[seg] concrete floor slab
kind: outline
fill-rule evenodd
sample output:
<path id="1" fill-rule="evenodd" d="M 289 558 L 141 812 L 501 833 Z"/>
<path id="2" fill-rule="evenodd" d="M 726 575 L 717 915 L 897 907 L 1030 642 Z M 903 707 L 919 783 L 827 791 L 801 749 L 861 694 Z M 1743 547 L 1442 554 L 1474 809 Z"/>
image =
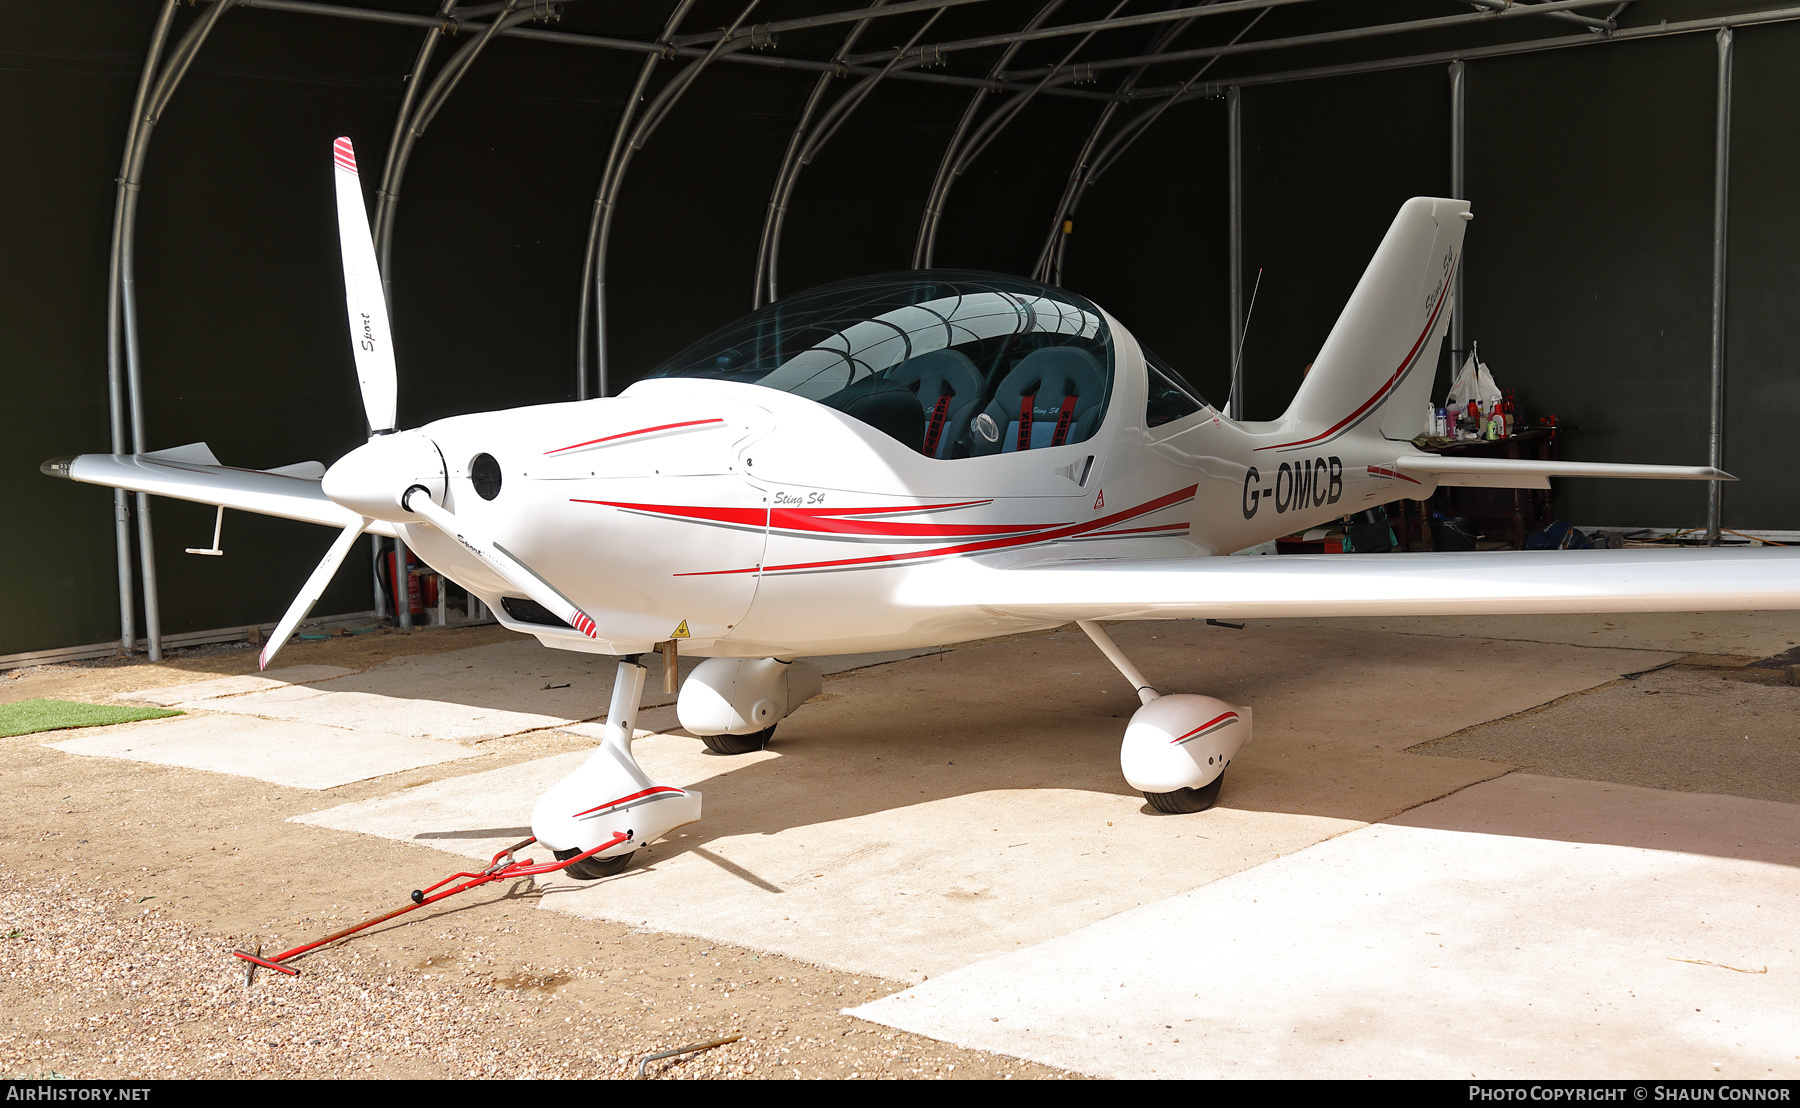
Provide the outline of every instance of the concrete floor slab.
<path id="1" fill-rule="evenodd" d="M 1288 738 L 1399 750 L 1513 713 L 1682 657 L 1678 653 L 1479 638 L 1446 638 L 1327 625 L 1324 621 L 1259 621 L 1241 630 L 1209 626 L 1203 620 L 1111 623 L 1109 633 L 1161 692 L 1202 693 L 1254 708 L 1257 739 Z M 1070 628 L 1042 636 L 957 650 L 959 665 L 995 699 L 1031 698 L 1051 684 L 1070 690 L 1072 703 L 1098 706 L 1125 719 L 1137 706 L 1136 696 L 1080 631 Z"/>
<path id="2" fill-rule="evenodd" d="M 1163 901 L 1136 908 L 1023 951 L 985 961 L 852 1011 L 860 1017 L 944 1040 L 1110 1077 L 1340 1077 L 1505 1078 L 1508 1074 L 1763 1079 L 1800 1077 L 1800 806 L 1513 774 Z"/>
<path id="3" fill-rule="evenodd" d="M 1419 758 L 1327 736 L 1296 739 L 1294 726 L 1244 748 L 1232 765 L 1221 806 L 1199 817 L 1159 817 L 1119 777 L 1116 748 L 1124 725 L 1102 686 L 1129 697 L 1117 675 L 1096 671 L 1090 646 L 1082 656 L 1085 678 L 1058 669 L 1085 639 L 1041 635 L 957 652 L 953 666 L 943 657 L 922 657 L 844 674 L 827 682 L 824 696 L 781 724 L 770 750 L 733 758 L 710 755 L 696 738 L 666 734 L 637 741 L 638 758 L 654 778 L 701 790 L 706 817 L 647 850 L 621 876 L 591 884 L 552 880 L 541 903 L 556 910 L 755 945 L 825 965 L 913 981 L 1032 943 L 1294 851 L 1502 772 L 1495 763 Z M 414 841 L 482 858 L 523 835 L 535 799 L 583 756 L 566 755 L 413 788 L 397 795 L 308 815 L 303 822 Z M 1345 698 L 1330 686 L 1300 682 L 1271 688 L 1269 712 L 1310 718 Z M 1406 733 L 1433 733 L 1415 722 Z"/>
<path id="4" fill-rule="evenodd" d="M 353 731 L 464 743 L 478 743 L 487 739 L 558 726 L 571 721 L 563 717 L 515 712 L 456 702 L 451 699 L 414 699 L 359 692 L 338 692 L 316 686 L 289 686 L 205 703 L 209 711 L 339 728 Z"/>
<path id="5" fill-rule="evenodd" d="M 427 845 L 445 852 L 482 860 L 530 835 L 529 818 L 538 796 L 589 758 L 589 752 L 574 752 L 436 781 L 382 797 L 346 804 L 293 817 L 294 822 Z M 550 855 L 539 849 L 536 856 L 547 861 Z"/>
<path id="6" fill-rule="evenodd" d="M 111 700 L 148 704 L 167 707 L 293 685 L 312 683 L 350 674 L 355 671 L 343 667 L 324 665 L 310 665 L 280 668 L 255 675 L 246 674 L 217 678 L 209 680 L 113 694 Z"/>
<path id="7" fill-rule="evenodd" d="M 1720 793 L 1800 804 L 1800 687 L 1732 681 L 1706 670 L 1666 669 L 1494 721 L 1412 748 L 1413 753 L 1492 760 L 1545 775 L 1622 783 L 1678 791 Z"/>
<path id="8" fill-rule="evenodd" d="M 306 723 L 279 722 L 228 715 L 200 714 L 95 732 L 47 745 L 72 754 L 117 758 L 243 776 L 291 787 L 321 790 L 414 768 L 476 756 L 476 752 L 456 744 L 398 735 L 383 735 Z"/>

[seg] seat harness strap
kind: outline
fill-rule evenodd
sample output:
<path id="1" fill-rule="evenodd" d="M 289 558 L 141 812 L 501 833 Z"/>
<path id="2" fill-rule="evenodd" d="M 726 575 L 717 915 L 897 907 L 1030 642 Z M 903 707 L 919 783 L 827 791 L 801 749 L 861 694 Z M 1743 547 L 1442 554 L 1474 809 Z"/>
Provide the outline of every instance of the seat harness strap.
<path id="1" fill-rule="evenodd" d="M 936 458 L 942 432 L 945 424 L 951 399 L 954 397 L 954 390 L 946 383 L 944 391 L 935 403 L 930 419 L 922 451 L 925 456 Z"/>
<path id="2" fill-rule="evenodd" d="M 1065 395 L 1060 409 L 1057 426 L 1052 439 L 1051 446 L 1059 446 L 1065 443 L 1071 426 L 1078 397 L 1073 394 Z"/>

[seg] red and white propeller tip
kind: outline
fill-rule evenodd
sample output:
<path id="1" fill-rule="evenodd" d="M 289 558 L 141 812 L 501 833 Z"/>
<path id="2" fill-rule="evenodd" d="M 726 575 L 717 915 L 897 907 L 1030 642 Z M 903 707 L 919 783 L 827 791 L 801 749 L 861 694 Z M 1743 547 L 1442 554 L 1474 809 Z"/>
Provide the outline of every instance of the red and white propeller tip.
<path id="1" fill-rule="evenodd" d="M 397 385 L 390 324 L 383 286 L 371 236 L 352 141 L 347 137 L 338 137 L 333 146 L 340 246 L 344 276 L 347 312 L 354 359 L 370 429 L 375 432 L 391 431 L 395 426 Z"/>

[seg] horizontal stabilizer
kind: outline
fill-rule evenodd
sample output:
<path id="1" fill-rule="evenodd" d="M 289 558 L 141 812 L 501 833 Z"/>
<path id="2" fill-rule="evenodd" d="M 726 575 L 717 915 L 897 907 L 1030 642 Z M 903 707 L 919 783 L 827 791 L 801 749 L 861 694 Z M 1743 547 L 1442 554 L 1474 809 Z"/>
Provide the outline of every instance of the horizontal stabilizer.
<path id="1" fill-rule="evenodd" d="M 201 442 L 144 453 L 142 457 L 156 460 L 184 462 L 217 467 L 221 464 L 205 442 Z"/>
<path id="2" fill-rule="evenodd" d="M 924 610 L 968 605 L 1000 615 L 1056 621 L 1177 618 L 1252 619 L 1287 617 L 1401 616 L 1798 609 L 1800 605 L 1800 548 L 1761 548 L 1745 550 L 1655 549 L 1340 555 L 1282 555 L 1079 563 L 1018 569 L 996 568 L 962 558 L 921 569 L 903 585 L 897 601 Z"/>
<path id="3" fill-rule="evenodd" d="M 327 468 L 319 461 L 304 461 L 285 466 L 277 467 L 264 471 L 271 474 L 298 477 L 314 480 L 322 480 Z"/>
<path id="4" fill-rule="evenodd" d="M 1549 489 L 1548 477 L 1556 476 L 1604 478 L 1733 481 L 1735 477 L 1714 467 L 1451 457 L 1423 454 L 1400 457 L 1393 465 L 1404 474 L 1435 478 L 1438 485 L 1536 489 Z"/>
<path id="5" fill-rule="evenodd" d="M 87 454 L 45 462 L 43 472 L 71 480 L 340 528 L 363 526 L 363 517 L 331 501 L 321 489 L 322 463 L 305 462 L 265 471 L 220 466 L 203 443 L 137 455 Z M 391 524 L 374 523 L 367 530 L 390 536 L 394 534 Z"/>

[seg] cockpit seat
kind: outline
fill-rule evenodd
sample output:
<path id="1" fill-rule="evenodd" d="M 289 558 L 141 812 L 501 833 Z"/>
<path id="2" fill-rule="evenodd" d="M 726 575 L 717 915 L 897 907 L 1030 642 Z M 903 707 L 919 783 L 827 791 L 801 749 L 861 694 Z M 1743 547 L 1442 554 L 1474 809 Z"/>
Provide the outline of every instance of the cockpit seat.
<path id="1" fill-rule="evenodd" d="M 887 376 L 888 382 L 914 393 L 925 422 L 922 438 L 915 441 L 916 448 L 930 458 L 948 459 L 957 440 L 980 409 L 983 392 L 983 380 L 970 358 L 957 350 L 941 349 L 918 355 L 894 368 Z"/>
<path id="2" fill-rule="evenodd" d="M 981 407 L 984 383 L 973 362 L 963 353 L 940 348 L 909 359 L 881 375 L 868 377 L 826 398 L 822 402 L 877 429 L 913 449 L 935 458 L 949 458 L 957 439 Z"/>
<path id="3" fill-rule="evenodd" d="M 980 455 L 1057 446 L 1085 440 L 1092 435 L 1104 413 L 1105 376 L 1093 355 L 1071 345 L 1042 348 L 1024 357 L 1001 382 L 991 403 L 983 410 L 1002 431 L 997 442 L 989 442 L 979 435 L 971 436 L 971 454 Z"/>
<path id="4" fill-rule="evenodd" d="M 882 432 L 916 450 L 925 436 L 925 422 L 917 399 L 910 390 L 881 377 L 871 377 L 825 398 L 822 402 Z"/>

